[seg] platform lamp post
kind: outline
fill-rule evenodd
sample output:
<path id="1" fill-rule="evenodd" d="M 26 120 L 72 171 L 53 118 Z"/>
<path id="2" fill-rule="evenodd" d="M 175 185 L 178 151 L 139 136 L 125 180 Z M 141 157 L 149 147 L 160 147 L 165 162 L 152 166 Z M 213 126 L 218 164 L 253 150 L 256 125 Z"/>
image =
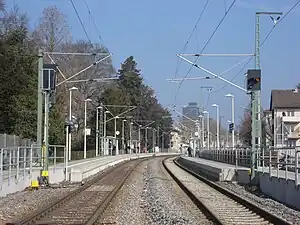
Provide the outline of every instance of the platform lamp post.
<path id="1" fill-rule="evenodd" d="M 155 144 L 156 142 L 155 137 L 155 133 L 156 129 L 154 128 L 152 128 L 153 134 L 153 152 L 155 152 Z"/>
<path id="2" fill-rule="evenodd" d="M 216 108 L 217 120 L 217 150 L 221 149 L 220 148 L 220 141 L 219 126 L 219 118 L 220 120 L 219 115 L 219 105 L 215 104 L 214 104 L 211 106 Z"/>
<path id="3" fill-rule="evenodd" d="M 139 125 L 138 132 L 138 153 L 140 153 L 141 141 L 141 129 L 142 125 Z"/>
<path id="4" fill-rule="evenodd" d="M 96 156 L 98 156 L 99 152 L 99 132 L 100 134 L 99 129 L 99 109 L 102 110 L 103 108 L 102 106 L 98 106 L 96 109 Z M 103 140 L 100 142 L 102 143 L 101 148 L 102 150 L 103 144 Z"/>
<path id="5" fill-rule="evenodd" d="M 164 138 L 165 132 L 162 132 L 162 152 L 164 152 Z"/>
<path id="6" fill-rule="evenodd" d="M 84 159 L 86 159 L 87 149 L 87 102 L 91 102 L 92 100 L 88 98 L 89 99 L 85 99 L 84 102 Z"/>
<path id="7" fill-rule="evenodd" d="M 234 99 L 234 95 L 231 94 L 228 94 L 224 96 L 227 97 L 231 98 L 231 117 L 232 117 L 231 119 L 230 130 L 232 137 L 232 149 L 235 150 L 235 157 L 236 170 L 237 172 L 238 162 L 238 157 L 237 148 L 235 149 L 235 112 Z"/>
<path id="8" fill-rule="evenodd" d="M 128 120 L 124 119 L 122 121 L 122 150 L 126 150 L 124 148 L 124 140 L 125 126 L 125 122 Z"/>
<path id="9" fill-rule="evenodd" d="M 133 122 L 130 122 L 129 127 L 129 137 L 130 141 L 129 139 L 130 151 L 130 155 L 132 152 L 132 128 Z"/>
<path id="10" fill-rule="evenodd" d="M 200 127 L 199 131 L 200 131 L 198 135 L 200 136 L 198 137 L 201 137 L 200 141 L 202 149 L 203 147 L 204 149 L 204 117 L 203 115 L 199 115 L 199 129 Z"/>
<path id="11" fill-rule="evenodd" d="M 78 90 L 78 88 L 77 87 L 73 87 L 69 89 L 69 121 L 72 121 L 72 91 Z M 70 132 L 66 135 L 68 135 L 68 143 L 69 141 L 68 145 L 69 145 L 67 149 L 68 149 L 68 153 L 69 161 L 71 160 L 71 154 L 72 142 L 71 137 L 72 139 L 71 132 Z"/>
<path id="12" fill-rule="evenodd" d="M 235 112 L 234 101 L 234 95 L 230 94 L 228 94 L 224 96 L 227 97 L 231 98 L 231 123 L 232 125 L 230 126 L 233 126 L 231 133 L 232 133 L 232 147 L 234 150 L 235 144 L 235 133 L 234 126 L 235 120 L 234 116 L 235 118 L 235 114 L 234 110 Z"/>
<path id="13" fill-rule="evenodd" d="M 105 149 L 107 146 L 106 141 L 107 143 L 106 134 L 106 114 L 110 113 L 110 111 L 105 111 L 104 114 L 104 125 L 103 140 L 103 144 L 104 142 L 103 147 L 104 145 L 103 151 L 106 152 Z"/>
<path id="14" fill-rule="evenodd" d="M 203 111 L 203 114 L 207 114 L 207 143 L 206 147 L 209 151 L 210 147 L 210 140 L 209 135 L 210 129 L 209 112 L 207 111 Z"/>
<path id="15" fill-rule="evenodd" d="M 148 131 L 149 127 L 146 127 L 145 130 L 145 145 L 147 151 L 148 149 Z"/>

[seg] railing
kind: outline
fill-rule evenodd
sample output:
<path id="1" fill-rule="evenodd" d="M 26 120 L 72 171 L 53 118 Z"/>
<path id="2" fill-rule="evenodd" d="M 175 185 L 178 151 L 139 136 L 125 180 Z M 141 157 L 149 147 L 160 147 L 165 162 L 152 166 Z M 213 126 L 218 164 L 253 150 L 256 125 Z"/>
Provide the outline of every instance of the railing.
<path id="1" fill-rule="evenodd" d="M 281 171 L 285 171 L 283 176 L 286 180 L 295 178 L 295 184 L 299 186 L 299 177 L 298 175 L 300 170 L 299 163 L 299 159 L 300 147 L 287 147 L 283 148 L 267 147 L 256 148 L 255 157 L 256 158 L 255 165 L 255 169 L 263 173 L 269 173 L 269 177 L 275 177 L 279 178 Z M 238 166 L 251 167 L 251 156 L 252 151 L 250 147 L 237 147 L 235 148 L 222 148 L 219 150 L 215 149 L 205 150 L 201 150 L 198 155 L 202 158 L 210 160 L 217 161 Z"/>
<path id="2" fill-rule="evenodd" d="M 27 175 L 31 180 L 34 169 L 41 169 L 42 164 L 43 160 L 39 155 L 41 151 L 41 146 L 32 145 L 28 147 L 26 146 L 6 148 L 0 148 L 0 191 L 4 182 L 8 184 L 8 185 L 13 182 L 18 183 L 21 179 L 25 179 Z M 53 145 L 49 145 L 49 166 L 51 166 L 55 169 L 60 162 L 61 166 L 65 168 L 65 146 Z M 64 152 L 62 156 L 57 156 L 59 151 Z"/>

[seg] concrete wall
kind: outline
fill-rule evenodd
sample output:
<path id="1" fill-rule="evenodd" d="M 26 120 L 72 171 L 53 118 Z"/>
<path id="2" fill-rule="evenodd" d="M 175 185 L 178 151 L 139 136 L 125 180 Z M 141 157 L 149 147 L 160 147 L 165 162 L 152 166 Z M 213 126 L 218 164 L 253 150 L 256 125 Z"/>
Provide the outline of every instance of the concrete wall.
<path id="1" fill-rule="evenodd" d="M 180 157 L 178 160 L 179 163 L 184 166 L 196 173 L 209 179 L 215 181 L 237 181 L 238 183 L 245 184 L 249 183 L 248 169 L 239 168 L 238 171 L 237 175 L 236 175 L 234 167 L 223 168 L 219 168 L 215 166 L 206 165 L 191 161 L 187 159 Z"/>
<path id="2" fill-rule="evenodd" d="M 286 180 L 283 178 L 271 177 L 270 178 L 268 173 L 267 173 L 262 174 L 260 171 L 259 178 L 259 183 L 261 191 L 265 194 L 280 202 L 285 204 L 296 208 L 300 210 L 300 189 L 299 185 L 295 187 L 295 181 L 293 180 Z"/>

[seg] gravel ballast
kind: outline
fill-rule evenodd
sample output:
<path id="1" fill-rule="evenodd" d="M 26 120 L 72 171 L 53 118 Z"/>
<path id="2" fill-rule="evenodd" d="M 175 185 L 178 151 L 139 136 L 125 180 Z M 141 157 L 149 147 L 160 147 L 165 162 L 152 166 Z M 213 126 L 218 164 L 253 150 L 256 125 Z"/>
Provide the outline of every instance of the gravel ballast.
<path id="1" fill-rule="evenodd" d="M 200 224 L 204 225 L 213 223 L 207 221 L 205 217 L 201 212 L 180 188 L 164 169 L 162 164 L 163 158 L 155 158 L 143 162 L 130 177 L 104 214 L 105 219 L 100 222 L 113 222 L 116 224 L 149 224 L 153 224 L 157 225 L 164 224 L 166 225 L 171 224 L 185 225 L 189 224 L 194 225 Z"/>
<path id="2" fill-rule="evenodd" d="M 230 190 L 239 195 L 261 207 L 278 216 L 294 224 L 300 224 L 300 211 L 295 210 L 288 207 L 274 200 L 262 195 L 258 196 L 245 190 L 244 186 L 242 186 L 238 184 L 223 182 L 217 182 L 219 185 Z"/>
<path id="3" fill-rule="evenodd" d="M 34 211 L 38 210 L 55 201 L 59 199 L 81 186 L 81 182 L 77 183 L 64 182 L 57 184 L 50 185 L 52 187 L 36 190 L 26 190 L 7 195 L 7 196 L 0 198 L 0 225 L 3 225 L 8 222 L 14 222 L 23 218 L 24 218 Z M 83 180 L 83 184 L 98 176 L 106 170 L 104 170 Z"/>
<path id="4" fill-rule="evenodd" d="M 33 191 L 24 191 L 12 194 L 0 199 L 0 224 L 3 225 L 7 222 L 13 222 L 17 220 L 22 218 L 35 210 L 37 210 L 45 206 L 51 202 L 62 197 L 74 189 L 75 188 L 56 188 L 52 189 L 50 188 L 48 189 L 41 189 Z"/>

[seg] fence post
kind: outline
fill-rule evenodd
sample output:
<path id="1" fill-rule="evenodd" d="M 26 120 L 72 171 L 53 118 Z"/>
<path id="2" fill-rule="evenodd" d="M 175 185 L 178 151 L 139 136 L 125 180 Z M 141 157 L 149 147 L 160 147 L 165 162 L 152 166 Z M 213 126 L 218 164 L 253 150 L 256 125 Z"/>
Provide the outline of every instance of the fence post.
<path id="1" fill-rule="evenodd" d="M 32 176 L 32 170 L 33 156 L 33 145 L 31 145 L 30 150 L 30 157 L 29 161 L 30 165 L 29 164 L 30 168 L 30 175 L 29 176 L 31 180 Z"/>
<path id="2" fill-rule="evenodd" d="M 23 180 L 25 180 L 26 172 L 26 168 L 27 156 L 26 152 L 27 154 L 27 148 L 25 145 L 23 156 L 23 162 L 24 160 L 23 164 L 24 162 L 23 170 L 24 168 L 23 175 Z"/>
<path id="3" fill-rule="evenodd" d="M 271 172 L 272 174 L 272 163 L 271 165 L 272 161 L 272 151 L 270 147 L 269 152 L 269 175 L 270 179 L 272 176 Z"/>
<path id="4" fill-rule="evenodd" d="M 3 140 L 4 144 L 3 142 L 4 146 L 2 147 L 7 148 L 7 135 L 5 132 L 3 135 Z"/>
<path id="5" fill-rule="evenodd" d="M 296 188 L 298 185 L 298 153 L 299 153 L 297 149 L 296 148 L 295 155 L 295 182 Z"/>
<path id="6" fill-rule="evenodd" d="M 0 180 L 0 190 L 2 190 L 3 180 L 3 164 L 4 166 L 3 159 L 3 149 L 0 149 L 0 173 L 1 171 Z"/>
<path id="7" fill-rule="evenodd" d="M 10 184 L 12 172 L 12 150 L 8 150 L 9 152 L 9 172 L 8 183 Z"/>
<path id="8" fill-rule="evenodd" d="M 17 147 L 17 163 L 16 176 L 16 180 L 19 181 L 19 177 L 20 163 L 20 147 Z"/>
<path id="9" fill-rule="evenodd" d="M 53 159 L 54 164 L 54 168 L 56 168 L 56 162 L 57 152 L 57 148 L 58 147 L 54 146 L 54 161 Z"/>
<path id="10" fill-rule="evenodd" d="M 262 172 L 264 175 L 264 171 L 265 161 L 264 163 L 265 160 L 265 156 L 264 158 L 265 152 L 265 147 L 262 147 Z"/>

